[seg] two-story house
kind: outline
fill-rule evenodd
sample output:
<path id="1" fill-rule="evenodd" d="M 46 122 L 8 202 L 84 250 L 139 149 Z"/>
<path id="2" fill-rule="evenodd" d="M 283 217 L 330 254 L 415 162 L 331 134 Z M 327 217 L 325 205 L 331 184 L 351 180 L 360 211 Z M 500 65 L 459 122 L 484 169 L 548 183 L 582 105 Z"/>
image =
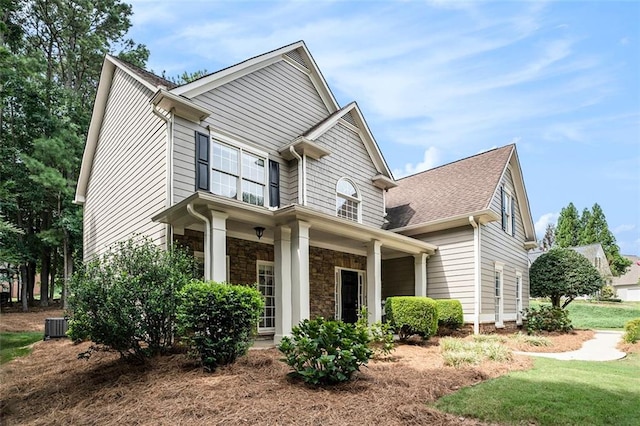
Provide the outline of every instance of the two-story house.
<path id="1" fill-rule="evenodd" d="M 438 258 L 438 243 L 431 242 L 430 237 L 388 228 L 385 198 L 396 183 L 356 102 L 340 108 L 304 42 L 297 42 L 179 86 L 109 55 L 105 58 L 77 187 L 76 202 L 84 205 L 84 259 L 103 253 L 109 246 L 136 233 L 146 235 L 163 247 L 175 241 L 187 246 L 202 260 L 204 278 L 223 282 L 257 283 L 266 303 L 258 331 L 280 338 L 302 319 L 319 316 L 355 321 L 359 307 L 367 305 L 371 321 L 380 320 L 383 294 L 405 294 L 411 286 L 414 295 L 428 295 L 428 258 Z M 402 269 L 403 281 L 384 283 L 386 271 L 400 260 L 410 265 Z M 525 193 L 512 192 L 514 205 L 520 200 L 521 221 L 531 222 Z M 525 241 L 536 240 L 532 232 L 519 232 L 517 250 L 526 257 Z M 478 327 L 481 316 L 465 301 L 467 316 Z M 503 170 L 518 164 L 513 145 Z M 494 217 L 477 219 L 476 226 L 483 227 Z M 516 185 L 521 185 L 521 175 L 516 175 Z"/>

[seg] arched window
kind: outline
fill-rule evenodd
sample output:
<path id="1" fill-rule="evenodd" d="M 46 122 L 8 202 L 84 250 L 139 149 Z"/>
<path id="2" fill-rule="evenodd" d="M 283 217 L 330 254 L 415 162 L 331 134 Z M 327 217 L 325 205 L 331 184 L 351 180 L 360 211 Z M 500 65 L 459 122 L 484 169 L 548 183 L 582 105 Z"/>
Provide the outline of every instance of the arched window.
<path id="1" fill-rule="evenodd" d="M 342 178 L 338 180 L 336 188 L 336 206 L 337 216 L 358 222 L 360 221 L 361 196 L 355 184 L 350 180 L 346 178 Z"/>

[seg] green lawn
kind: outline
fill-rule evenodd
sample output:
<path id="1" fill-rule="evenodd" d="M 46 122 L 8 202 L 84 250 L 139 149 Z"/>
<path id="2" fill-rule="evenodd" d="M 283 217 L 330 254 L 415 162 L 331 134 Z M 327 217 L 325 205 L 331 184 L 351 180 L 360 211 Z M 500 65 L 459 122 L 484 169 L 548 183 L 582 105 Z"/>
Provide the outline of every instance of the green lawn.
<path id="1" fill-rule="evenodd" d="M 507 424 L 568 425 L 640 425 L 640 355 L 632 354 L 623 360 L 607 362 L 565 361 L 542 358 L 535 359 L 535 367 L 527 371 L 517 372 L 464 389 L 441 399 L 434 404 L 435 408 L 461 416 L 469 416 L 488 422 L 497 422 Z"/>
<path id="2" fill-rule="evenodd" d="M 578 329 L 622 329 L 627 321 L 640 317 L 640 302 L 625 302 L 621 303 L 601 302 L 574 301 L 567 306 L 572 325 Z M 532 307 L 541 305 L 541 302 L 531 301 Z"/>
<path id="3" fill-rule="evenodd" d="M 21 332 L 19 333 L 0 333 L 0 364 L 3 364 L 17 357 L 26 355 L 32 351 L 28 346 L 35 342 L 43 339 L 43 332 Z"/>

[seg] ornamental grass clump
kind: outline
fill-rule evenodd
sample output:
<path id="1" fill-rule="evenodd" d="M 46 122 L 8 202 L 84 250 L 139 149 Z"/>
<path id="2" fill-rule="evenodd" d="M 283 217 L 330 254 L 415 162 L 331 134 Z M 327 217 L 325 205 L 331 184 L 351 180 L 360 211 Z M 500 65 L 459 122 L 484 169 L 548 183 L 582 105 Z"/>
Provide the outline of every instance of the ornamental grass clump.
<path id="1" fill-rule="evenodd" d="M 635 343 L 640 341 L 640 317 L 629 321 L 626 323 L 624 328 L 625 332 L 623 338 L 624 341 L 628 343 Z"/>
<path id="2" fill-rule="evenodd" d="M 292 376 L 300 378 L 306 383 L 314 385 L 329 385 L 349 381 L 355 372 L 360 370 L 361 366 L 366 365 L 374 352 L 368 347 L 369 339 L 368 330 L 361 328 L 356 328 L 354 324 L 348 324 L 341 321 L 326 320 L 321 317 L 313 320 L 305 320 L 293 328 L 291 337 L 284 337 L 277 348 L 285 355 L 284 361 L 293 369 Z"/>
<path id="3" fill-rule="evenodd" d="M 491 361 L 502 362 L 512 360 L 512 353 L 508 348 L 496 340 L 482 339 L 479 341 L 471 341 L 448 337 L 440 339 L 440 345 L 445 365 L 457 367 L 464 365 L 477 365 L 485 361 Z"/>

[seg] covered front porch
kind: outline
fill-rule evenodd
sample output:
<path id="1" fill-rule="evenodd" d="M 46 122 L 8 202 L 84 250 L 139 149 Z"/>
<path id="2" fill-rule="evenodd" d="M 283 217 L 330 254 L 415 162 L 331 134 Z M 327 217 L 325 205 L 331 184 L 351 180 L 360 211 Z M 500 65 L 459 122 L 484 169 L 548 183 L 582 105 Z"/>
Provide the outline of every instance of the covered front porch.
<path id="1" fill-rule="evenodd" d="M 367 306 L 369 322 L 379 321 L 382 316 L 382 260 L 413 256 L 414 264 L 415 295 L 427 295 L 426 262 L 429 255 L 434 253 L 436 246 L 397 234 L 315 211 L 305 206 L 291 205 L 276 210 L 248 204 L 208 193 L 199 192 L 155 216 L 153 220 L 171 225 L 172 241 L 187 242 L 203 258 L 203 273 L 205 280 L 244 284 L 257 282 L 267 304 L 261 325 L 262 332 L 273 333 L 276 341 L 291 333 L 292 326 L 304 319 L 319 316 L 340 318 L 349 321 L 353 320 L 354 310 Z"/>

